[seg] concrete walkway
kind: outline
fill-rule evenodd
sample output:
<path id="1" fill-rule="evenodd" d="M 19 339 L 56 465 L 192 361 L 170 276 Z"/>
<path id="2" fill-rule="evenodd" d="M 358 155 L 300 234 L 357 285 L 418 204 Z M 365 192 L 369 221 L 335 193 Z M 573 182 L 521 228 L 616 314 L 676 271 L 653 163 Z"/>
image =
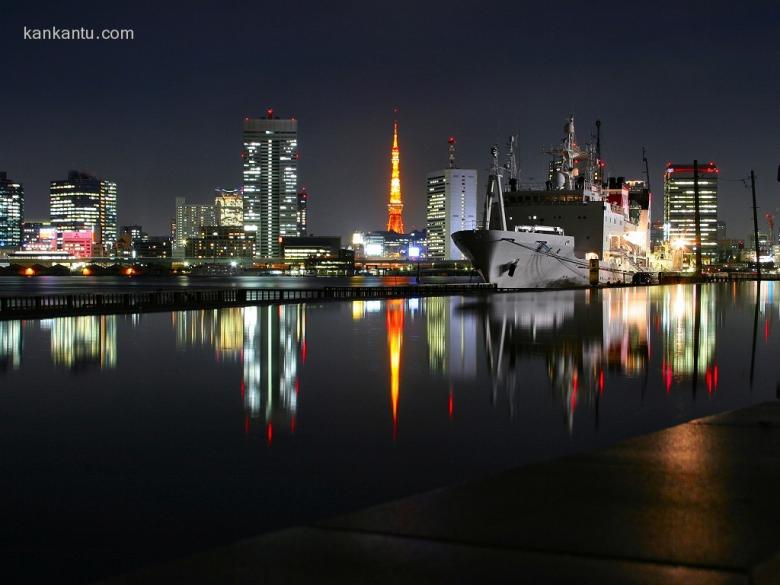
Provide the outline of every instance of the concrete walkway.
<path id="1" fill-rule="evenodd" d="M 416 496 L 308 526 L 289 529 L 213 550 L 193 557 L 106 581 L 113 584 L 388 583 L 478 583 L 665 584 L 670 583 L 770 585 L 780 581 L 780 403 L 766 403 L 748 409 L 702 419 L 620 443 L 611 448 L 520 468 L 487 479 Z"/>

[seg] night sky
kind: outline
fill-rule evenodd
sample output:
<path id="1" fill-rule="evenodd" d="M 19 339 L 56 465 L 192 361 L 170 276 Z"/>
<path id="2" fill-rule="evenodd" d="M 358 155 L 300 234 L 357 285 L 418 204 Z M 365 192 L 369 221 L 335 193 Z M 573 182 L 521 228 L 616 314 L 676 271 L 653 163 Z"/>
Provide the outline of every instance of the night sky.
<path id="1" fill-rule="evenodd" d="M 459 166 L 479 169 L 484 183 L 489 146 L 519 132 L 522 179 L 544 179 L 547 158 L 541 147 L 559 142 L 566 115 L 575 113 L 579 142 L 587 142 L 596 118 L 602 119 L 602 151 L 612 175 L 642 177 L 642 146 L 647 147 L 654 193 L 654 217 L 662 217 L 662 171 L 667 161 L 714 160 L 721 169 L 720 218 L 728 222 L 728 237 L 745 237 L 751 226 L 750 193 L 736 179 L 757 171 L 761 212 L 780 208 L 780 185 L 775 181 L 780 155 L 780 7 L 777 2 L 640 2 L 437 2 L 196 2 L 68 3 L 6 2 L 0 7 L 0 168 L 25 185 L 28 218 L 48 217 L 48 182 L 78 168 L 119 182 L 119 224 L 140 223 L 152 234 L 166 234 L 176 195 L 200 203 L 213 199 L 213 188 L 241 186 L 241 124 L 244 116 L 261 116 L 267 107 L 299 119 L 300 181 L 310 192 L 310 231 L 348 236 L 355 229 L 380 229 L 385 225 L 393 108 L 399 106 L 402 184 L 407 228 L 424 226 L 425 173 L 447 165 L 447 136 L 457 136 Z M 134 28 L 133 41 L 24 41 L 22 27 Z"/>

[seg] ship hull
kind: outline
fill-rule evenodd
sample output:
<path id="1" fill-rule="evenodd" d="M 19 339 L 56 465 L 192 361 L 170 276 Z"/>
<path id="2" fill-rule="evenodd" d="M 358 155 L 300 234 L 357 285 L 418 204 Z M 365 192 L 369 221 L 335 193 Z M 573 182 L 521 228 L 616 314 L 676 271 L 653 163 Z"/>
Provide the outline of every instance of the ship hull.
<path id="1" fill-rule="evenodd" d="M 574 238 L 562 235 L 496 230 L 467 230 L 453 233 L 452 237 L 455 244 L 470 261 L 486 282 L 495 284 L 500 288 L 557 288 L 588 285 L 590 281 L 588 263 L 584 258 L 577 258 L 574 253 Z M 623 278 L 601 263 L 599 273 L 599 282 L 615 281 Z"/>

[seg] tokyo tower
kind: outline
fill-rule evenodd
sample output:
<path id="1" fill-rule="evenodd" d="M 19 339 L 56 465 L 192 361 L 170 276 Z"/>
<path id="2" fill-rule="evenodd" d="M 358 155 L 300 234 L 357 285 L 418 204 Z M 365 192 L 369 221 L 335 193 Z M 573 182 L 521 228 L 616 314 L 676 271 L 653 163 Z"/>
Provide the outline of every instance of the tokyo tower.
<path id="1" fill-rule="evenodd" d="M 398 126 L 397 121 L 394 121 L 393 130 L 393 144 L 391 152 L 391 170 L 390 197 L 388 205 L 388 218 L 387 231 L 391 231 L 400 234 L 404 233 L 404 229 L 402 215 L 403 206 L 401 190 L 399 162 L 400 158 L 400 150 L 398 144 Z"/>

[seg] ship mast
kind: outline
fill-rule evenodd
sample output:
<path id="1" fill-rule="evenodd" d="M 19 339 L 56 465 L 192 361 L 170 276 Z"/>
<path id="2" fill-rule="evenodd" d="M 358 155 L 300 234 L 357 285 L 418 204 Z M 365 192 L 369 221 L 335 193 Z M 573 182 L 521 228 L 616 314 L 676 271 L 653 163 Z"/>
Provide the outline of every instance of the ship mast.
<path id="1" fill-rule="evenodd" d="M 509 191 L 513 192 L 518 190 L 519 172 L 515 147 L 517 137 L 515 135 L 511 135 L 508 144 L 508 150 L 506 167 L 509 177 Z"/>
<path id="2" fill-rule="evenodd" d="M 498 162 L 498 147 L 494 145 L 491 149 L 492 164 L 487 187 L 483 224 L 485 230 L 490 230 L 490 222 L 494 200 L 494 194 L 496 195 L 499 206 L 501 226 L 501 230 L 506 231 L 507 227 L 502 187 L 501 183 L 502 175 L 500 166 Z"/>

